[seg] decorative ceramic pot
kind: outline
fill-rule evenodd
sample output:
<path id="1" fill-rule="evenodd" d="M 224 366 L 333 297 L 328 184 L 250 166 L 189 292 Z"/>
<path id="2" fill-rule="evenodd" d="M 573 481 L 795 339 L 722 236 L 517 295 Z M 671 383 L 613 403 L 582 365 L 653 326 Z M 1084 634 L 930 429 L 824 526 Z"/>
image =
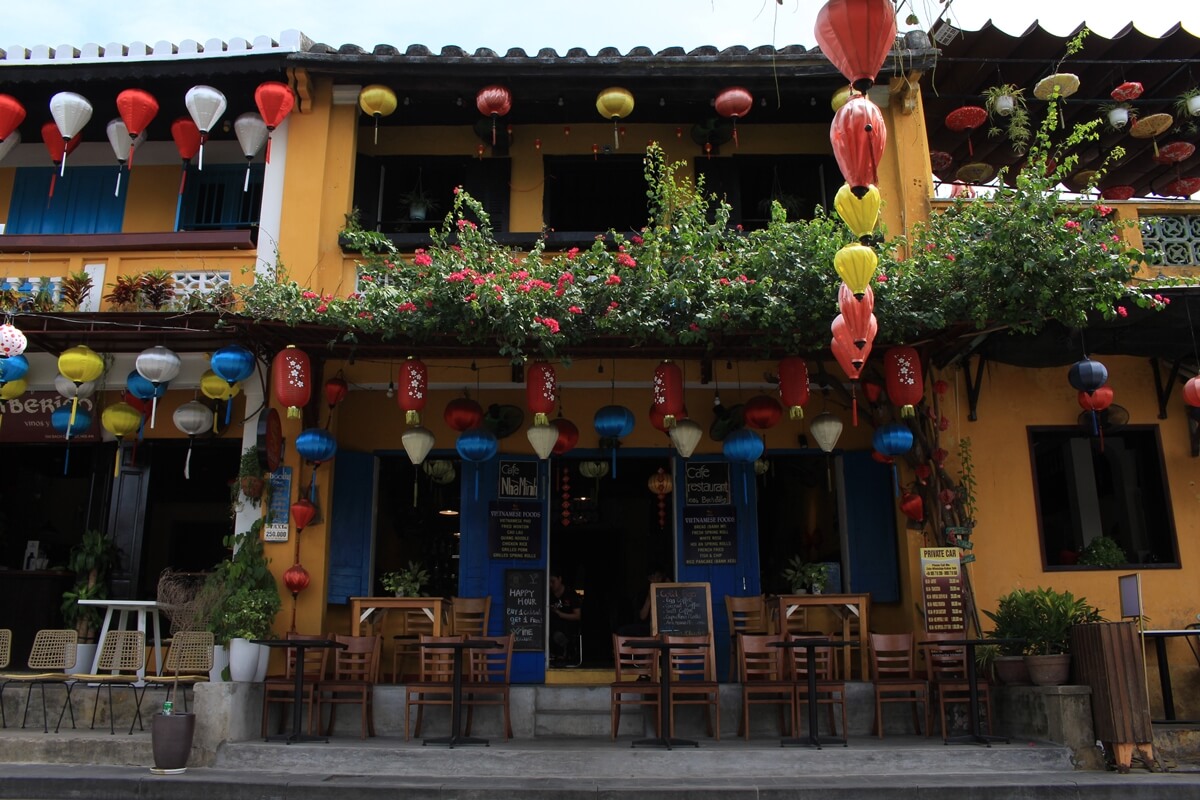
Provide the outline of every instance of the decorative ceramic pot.
<path id="1" fill-rule="evenodd" d="M 183 772 L 190 756 L 195 729 L 195 713 L 173 713 L 167 716 L 157 712 L 151 718 L 151 733 L 153 757 L 155 767 L 153 771 L 173 773 Z"/>
<path id="2" fill-rule="evenodd" d="M 1068 683 L 1070 676 L 1070 654 L 1057 654 L 1055 655 L 1026 655 L 1024 659 L 1032 684 L 1039 686 L 1058 686 Z"/>
<path id="3" fill-rule="evenodd" d="M 1013 113 L 1015 106 L 1015 98 L 1010 95 L 1001 95 L 996 97 L 993 104 L 993 108 L 998 116 L 1009 116 Z"/>
<path id="4" fill-rule="evenodd" d="M 996 656 L 994 663 L 994 668 L 997 679 L 1005 685 L 1027 685 L 1031 682 L 1028 670 L 1023 656 Z"/>
<path id="5" fill-rule="evenodd" d="M 223 682 L 227 680 L 224 676 L 224 671 L 229 665 L 229 657 L 228 648 L 223 645 L 214 645 L 213 667 L 210 671 L 210 682 Z"/>
<path id="6" fill-rule="evenodd" d="M 258 680 L 259 662 L 261 650 L 266 649 L 262 646 L 255 644 L 244 638 L 235 638 L 230 641 L 229 652 L 229 663 L 231 680 L 237 682 L 250 682 Z"/>

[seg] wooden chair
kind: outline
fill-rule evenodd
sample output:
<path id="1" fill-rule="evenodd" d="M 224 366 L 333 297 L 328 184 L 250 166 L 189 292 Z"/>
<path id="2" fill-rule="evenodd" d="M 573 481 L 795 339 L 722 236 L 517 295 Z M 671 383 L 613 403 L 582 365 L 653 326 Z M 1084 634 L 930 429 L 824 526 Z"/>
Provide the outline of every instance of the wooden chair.
<path id="1" fill-rule="evenodd" d="M 415 669 L 408 673 L 401 672 L 407 659 L 413 659 L 419 662 L 420 639 L 424 636 L 433 636 L 436 624 L 421 609 L 403 609 L 404 633 L 393 635 L 392 682 L 402 682 L 406 674 L 410 676 L 418 675 L 420 668 L 419 663 L 415 663 Z"/>
<path id="2" fill-rule="evenodd" d="M 207 682 L 213 666 L 214 654 L 214 637 L 210 631 L 183 631 L 174 634 L 164 661 L 163 675 L 147 676 L 142 693 L 143 698 L 147 688 L 165 686 L 167 690 L 167 700 L 171 699 L 173 691 L 177 688 L 181 690 L 184 711 L 188 712 L 187 687 L 192 686 L 199 682 Z"/>
<path id="3" fill-rule="evenodd" d="M 470 736 L 474 708 L 482 706 L 498 706 L 502 708 L 504 736 L 505 742 L 513 736 L 510 715 L 510 682 L 512 647 L 512 634 L 500 636 L 470 636 L 470 640 L 489 641 L 499 644 L 500 648 L 468 650 L 470 668 L 463 686 L 463 704 L 467 710 L 465 735 Z"/>
<path id="4" fill-rule="evenodd" d="M 881 739 L 883 735 L 883 719 L 882 708 L 885 703 L 906 703 L 912 705 L 913 718 L 917 733 L 921 734 L 921 726 L 918 714 L 918 705 L 923 706 L 925 719 L 925 735 L 929 735 L 931 724 L 929 682 L 916 673 L 913 638 L 910 633 L 892 634 L 870 633 L 870 659 L 875 698 L 875 732 Z"/>
<path id="5" fill-rule="evenodd" d="M 671 709 L 668 736 L 673 738 L 675 734 L 675 709 L 682 705 L 699 705 L 705 708 L 708 735 L 713 736 L 718 742 L 720 737 L 720 714 L 719 687 L 715 675 L 715 662 L 711 637 L 704 635 L 693 636 L 667 635 L 663 640 L 669 644 L 701 644 L 705 646 L 694 648 L 679 648 L 670 650 L 668 658 L 672 681 L 670 696 Z"/>
<path id="6" fill-rule="evenodd" d="M 610 685 L 611 740 L 616 740 L 619 731 L 621 707 L 631 705 L 648 708 L 653 715 L 656 736 L 661 736 L 661 690 L 658 665 L 660 655 L 657 649 L 631 647 L 629 641 L 648 640 L 648 636 L 623 636 L 614 634 L 612 638 L 614 657 L 615 679 Z"/>
<path id="7" fill-rule="evenodd" d="M 781 735 L 786 735 L 787 727 L 794 724 L 796 713 L 796 694 L 794 685 L 787 670 L 784 648 L 772 645 L 782 640 L 779 636 L 760 634 L 740 634 L 739 677 L 742 688 L 742 716 L 740 728 L 745 739 L 750 740 L 749 716 L 752 705 L 779 705 L 779 725 Z M 788 711 L 785 724 L 783 713 L 785 706 Z"/>
<path id="8" fill-rule="evenodd" d="M 966 648 L 961 645 L 938 645 L 939 641 L 963 638 L 957 633 L 928 633 L 921 646 L 924 651 L 927 675 L 931 688 L 938 701 L 940 727 L 943 740 L 947 741 L 947 705 L 957 703 L 969 705 L 970 689 L 965 662 Z M 989 683 L 984 675 L 977 675 L 977 689 L 982 705 L 987 734 L 991 734 L 992 713 Z"/>
<path id="9" fill-rule="evenodd" d="M 71 690 L 77 681 L 96 685 L 96 693 L 91 724 L 94 729 L 101 688 L 107 688 L 110 733 L 115 733 L 115 727 L 112 688 L 124 686 L 131 690 L 135 705 L 135 713 L 128 732 L 132 734 L 135 722 L 143 730 L 140 711 L 141 692 L 138 684 L 140 680 L 139 672 L 145 668 L 146 654 L 145 632 L 141 631 L 114 630 L 110 629 L 101 644 L 96 673 L 75 673 L 70 675 L 64 707 L 59 716 L 59 725 L 67 707 L 71 706 Z"/>
<path id="10" fill-rule="evenodd" d="M 330 713 L 326 735 L 332 735 L 335 724 L 337 706 L 347 704 L 360 705 L 361 738 L 374 737 L 373 708 L 374 689 L 378 679 L 381 643 L 380 635 L 356 636 L 333 635 L 336 642 L 346 645 L 345 649 L 335 649 L 333 678 L 321 681 L 317 685 L 319 694 L 316 699 L 318 705 L 330 704 Z"/>
<path id="11" fill-rule="evenodd" d="M 835 720 L 834 706 L 840 706 L 843 738 L 848 735 L 846 700 L 846 682 L 836 677 L 835 660 L 835 648 L 832 641 L 829 647 L 817 647 L 814 651 L 813 667 L 816 674 L 815 703 L 827 706 L 830 731 L 831 736 L 839 736 Z M 803 726 L 800 708 L 810 702 L 808 680 L 808 663 L 807 652 L 801 649 L 788 649 L 791 671 L 795 681 L 796 715 L 794 730 L 799 731 Z M 827 637 L 804 637 L 808 638 L 829 638 Z"/>
<path id="12" fill-rule="evenodd" d="M 33 686 L 38 686 L 41 693 L 44 725 L 44 732 L 48 732 L 48 718 L 46 709 L 45 688 L 46 684 L 69 685 L 70 677 L 67 673 L 75 667 L 77 635 L 74 629 L 42 629 L 36 633 L 27 663 L 29 672 L 0 674 L 0 707 L 3 702 L 3 692 L 11 685 L 27 685 L 27 694 L 21 727 L 25 728 Z M 72 728 L 76 727 L 72 709 L 68 703 L 71 712 Z"/>
<path id="13" fill-rule="evenodd" d="M 330 648 L 305 648 L 302 664 L 298 667 L 303 671 L 303 691 L 301 703 L 307 708 L 308 733 L 312 734 L 319 727 L 321 718 L 319 687 L 327 675 Z M 289 708 L 295 701 L 296 657 L 297 651 L 290 647 L 285 650 L 285 673 L 267 676 L 263 682 L 262 731 L 263 739 L 268 736 L 269 707 L 273 703 Z M 330 638 L 323 634 L 288 633 L 286 639 L 291 640 L 305 640 L 314 641 Z M 281 724 L 288 719 L 285 712 L 281 717 Z"/>
<path id="14" fill-rule="evenodd" d="M 488 625 L 491 603 L 491 596 L 474 598 L 455 597 L 451 599 L 450 618 L 450 633 L 472 639 L 482 638 L 488 636 Z"/>
<path id="15" fill-rule="evenodd" d="M 461 636 L 436 636 L 424 635 L 419 640 L 419 675 L 417 681 L 406 684 L 405 691 L 404 723 L 406 741 L 410 739 L 409 719 L 412 705 L 418 707 L 414 734 L 420 737 L 424 706 L 453 706 L 454 650 L 437 645 L 463 641 Z"/>
<path id="16" fill-rule="evenodd" d="M 11 629 L 0 629 L 0 670 L 8 669 L 11 658 L 11 649 L 12 633 Z M 0 726 L 6 728 L 7 726 L 2 699 L 3 684 L 7 682 L 0 678 Z"/>
<path id="17" fill-rule="evenodd" d="M 760 595 L 745 597 L 726 595 L 725 600 L 728 624 L 731 639 L 729 681 L 736 681 L 739 662 L 738 634 L 749 634 L 762 635 L 770 633 L 770 623 L 764 598 Z"/>

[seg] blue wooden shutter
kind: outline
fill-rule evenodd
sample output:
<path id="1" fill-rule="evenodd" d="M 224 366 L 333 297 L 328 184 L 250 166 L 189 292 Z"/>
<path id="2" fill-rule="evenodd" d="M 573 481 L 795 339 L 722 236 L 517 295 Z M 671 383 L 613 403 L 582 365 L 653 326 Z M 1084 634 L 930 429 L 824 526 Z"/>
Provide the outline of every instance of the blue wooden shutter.
<path id="1" fill-rule="evenodd" d="M 12 234 L 80 234 L 121 232 L 127 191 L 124 185 L 119 196 L 114 196 L 118 169 L 114 167 L 68 167 L 64 175 L 57 178 L 53 197 L 49 197 L 50 179 L 58 173 L 56 168 L 35 167 L 17 168 L 6 232 Z"/>
<path id="2" fill-rule="evenodd" d="M 371 573 L 373 552 L 375 493 L 377 472 L 375 455 L 368 453 L 355 452 L 339 449 L 337 454 L 331 508 L 324 510 L 325 517 L 331 520 L 329 551 L 329 569 L 328 600 L 330 604 L 347 604 L 350 596 L 371 596 Z"/>
<path id="3" fill-rule="evenodd" d="M 874 461 L 868 452 L 847 452 L 842 455 L 850 573 L 849 591 L 855 593 L 869 592 L 873 602 L 898 602 L 900 598 L 899 568 L 892 468 Z"/>

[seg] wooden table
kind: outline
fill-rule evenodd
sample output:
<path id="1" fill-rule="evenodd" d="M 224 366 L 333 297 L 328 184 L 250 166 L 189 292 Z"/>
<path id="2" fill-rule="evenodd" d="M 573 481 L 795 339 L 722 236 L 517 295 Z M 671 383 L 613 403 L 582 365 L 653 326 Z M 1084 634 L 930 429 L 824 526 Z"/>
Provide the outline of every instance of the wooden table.
<path id="1" fill-rule="evenodd" d="M 273 648 L 295 649 L 293 712 L 292 734 L 277 736 L 267 735 L 266 741 L 284 741 L 288 744 L 303 742 L 328 742 L 328 738 L 323 736 L 303 734 L 301 730 L 301 711 L 303 703 L 303 690 L 305 675 L 304 651 L 309 648 L 346 649 L 346 644 L 332 640 L 316 639 L 254 639 L 253 643 Z"/>
<path id="2" fill-rule="evenodd" d="M 816 674 L 816 649 L 820 647 L 832 647 L 835 643 L 827 638 L 801 638 L 797 639 L 786 639 L 776 642 L 771 642 L 772 646 L 793 649 L 801 648 L 805 650 L 808 717 L 808 737 L 798 737 L 795 730 L 792 737 L 782 737 L 780 746 L 795 745 L 808 745 L 822 750 L 822 744 L 841 744 L 848 747 L 848 731 L 844 730 L 842 737 L 830 736 L 822 738 L 819 734 L 818 711 L 818 682 Z M 845 704 L 847 699 L 843 688 L 841 702 Z"/>
<path id="3" fill-rule="evenodd" d="M 379 611 L 382 619 L 390 609 L 419 610 L 431 620 L 433 627 L 431 635 L 438 636 L 443 635 L 444 614 L 449 604 L 443 597 L 404 597 L 382 596 L 380 597 L 350 597 L 350 634 L 355 635 L 363 635 L 363 625 L 373 612 Z"/>
<path id="4" fill-rule="evenodd" d="M 1152 724 L 1174 723 L 1195 724 L 1196 720 L 1180 720 L 1176 718 L 1176 714 L 1170 670 L 1167 654 L 1167 639 L 1172 638 L 1194 636 L 1200 636 L 1200 628 L 1194 629 L 1181 629 L 1144 630 L 1143 637 L 1153 640 L 1157 659 L 1159 678 L 1165 718 L 1160 720 L 1152 720 Z"/>
<path id="5" fill-rule="evenodd" d="M 964 647 L 965 679 L 968 685 L 969 733 L 965 735 L 945 737 L 944 743 L 978 743 L 990 747 L 992 742 L 1010 743 L 1009 737 L 984 734 L 980 731 L 978 680 L 975 651 L 976 646 L 1012 644 L 1022 641 L 1018 639 L 986 638 L 964 638 L 960 639 L 939 639 L 919 643 L 918 647 L 924 649 L 926 660 L 932 657 L 931 651 L 939 647 Z"/>
<path id="6" fill-rule="evenodd" d="M 829 609 L 841 622 L 843 640 L 849 641 L 851 637 L 851 620 L 858 619 L 858 641 L 860 664 L 860 680 L 869 680 L 869 627 L 870 593 L 855 594 L 816 594 L 782 595 L 777 598 L 779 633 L 783 635 L 790 633 L 787 619 L 799 609 L 817 607 Z M 843 647 L 844 679 L 850 679 L 850 647 Z"/>
<path id="7" fill-rule="evenodd" d="M 105 637 L 110 629 L 114 611 L 119 613 L 117 630 L 125 630 L 129 614 L 134 611 L 137 615 L 137 630 L 147 634 L 147 617 L 153 621 L 153 639 L 156 668 L 155 675 L 161 675 L 163 660 L 161 644 L 161 624 L 157 601 L 152 600 L 144 601 L 108 599 L 90 599 L 77 600 L 78 605 L 86 607 L 98 607 L 107 609 L 97 641 L 98 645 L 90 670 L 90 674 L 96 674 Z M 145 677 L 145 667 L 138 671 L 138 686 L 143 685 Z"/>
<path id="8" fill-rule="evenodd" d="M 461 721 L 464 651 L 479 649 L 497 649 L 503 646 L 494 640 L 473 640 L 469 639 L 464 641 L 444 642 L 429 646 L 438 649 L 450 649 L 454 651 L 451 715 L 451 735 L 443 737 L 433 737 L 423 739 L 422 745 L 443 744 L 452 748 L 461 745 L 489 745 L 489 740 L 485 738 L 465 736 L 461 734 Z"/>
<path id="9" fill-rule="evenodd" d="M 698 747 L 698 741 L 671 736 L 670 720 L 671 716 L 671 675 L 670 650 L 675 649 L 701 649 L 709 646 L 708 644 L 675 642 L 670 644 L 662 639 L 646 639 L 626 642 L 629 647 L 659 650 L 660 656 L 660 718 L 659 737 L 637 739 L 631 743 L 631 747 L 642 745 L 665 746 L 669 751 L 674 746 L 687 746 Z"/>

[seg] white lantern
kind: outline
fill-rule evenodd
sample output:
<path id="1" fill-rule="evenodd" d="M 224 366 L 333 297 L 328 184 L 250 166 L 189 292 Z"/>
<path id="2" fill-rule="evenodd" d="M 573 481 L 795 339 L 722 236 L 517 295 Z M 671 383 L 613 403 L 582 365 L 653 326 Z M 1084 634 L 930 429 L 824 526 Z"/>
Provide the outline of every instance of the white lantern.
<path id="1" fill-rule="evenodd" d="M 68 142 L 82 130 L 90 119 L 93 109 L 89 101 L 81 95 L 71 92 L 60 92 L 51 97 L 49 105 L 53 119 L 65 142 Z M 66 152 L 64 151 L 60 175 L 65 171 Z"/>
<path id="2" fill-rule="evenodd" d="M 434 435 L 425 427 L 419 425 L 406 429 L 402 435 L 402 444 L 410 459 L 414 465 L 421 465 L 431 449 L 435 441 Z"/>
<path id="3" fill-rule="evenodd" d="M 527 438 L 540 459 L 546 459 L 551 455 L 558 439 L 558 429 L 550 424 L 532 425 L 527 432 Z"/>
<path id="4" fill-rule="evenodd" d="M 181 367 L 181 360 L 177 354 L 163 346 L 154 346 L 140 353 L 135 360 L 135 370 L 144 378 L 157 388 L 161 384 L 168 383 L 179 374 Z M 151 427 L 154 428 L 157 399 L 157 394 L 152 400 Z"/>
<path id="5" fill-rule="evenodd" d="M 62 396 L 67 399 L 85 399 L 90 397 L 94 394 L 96 387 L 96 381 L 87 381 L 77 384 L 62 374 L 56 374 L 54 381 L 56 391 Z"/>
<path id="6" fill-rule="evenodd" d="M 21 355 L 25 352 L 27 345 L 27 340 L 22 331 L 10 323 L 0 324 L 0 357 L 9 357 Z"/>
<path id="7" fill-rule="evenodd" d="M 678 420 L 674 427 L 669 430 L 669 437 L 681 457 L 685 459 L 691 457 L 702 437 L 703 430 L 699 424 L 689 419 Z"/>
<path id="8" fill-rule="evenodd" d="M 269 134 L 269 130 L 260 115 L 252 112 L 248 112 L 239 116 L 234 123 L 235 133 L 247 161 L 247 166 L 244 183 L 244 192 L 248 190 L 248 184 L 250 173 L 250 164 L 265 144 Z"/>
<path id="9" fill-rule="evenodd" d="M 20 131 L 15 131 L 4 139 L 0 141 L 0 162 L 4 159 L 7 154 L 21 142 Z"/>
<path id="10" fill-rule="evenodd" d="M 190 116 L 202 135 L 198 161 L 198 169 L 203 170 L 203 146 L 208 137 L 209 133 L 214 127 L 227 108 L 227 102 L 225 96 L 218 90 L 208 85 L 197 85 L 188 90 L 185 97 L 185 104 Z"/>
<path id="11" fill-rule="evenodd" d="M 130 138 L 126 124 L 121 118 L 114 118 L 106 125 L 106 135 L 117 159 L 119 165 L 116 188 L 113 196 L 119 196 L 122 170 L 130 155 L 146 139 L 146 130 L 141 131 L 130 143 Z"/>
<path id="12" fill-rule="evenodd" d="M 815 417 L 811 422 L 809 427 L 821 450 L 826 453 L 832 453 L 843 430 L 843 424 L 840 418 L 828 412 L 823 412 Z"/>
<path id="13" fill-rule="evenodd" d="M 190 479 L 190 459 L 194 437 L 212 430 L 213 424 L 212 416 L 206 406 L 197 400 L 192 400 L 178 407 L 173 414 L 173 421 L 177 428 L 189 437 L 189 444 L 185 462 L 184 473 L 185 479 Z"/>

